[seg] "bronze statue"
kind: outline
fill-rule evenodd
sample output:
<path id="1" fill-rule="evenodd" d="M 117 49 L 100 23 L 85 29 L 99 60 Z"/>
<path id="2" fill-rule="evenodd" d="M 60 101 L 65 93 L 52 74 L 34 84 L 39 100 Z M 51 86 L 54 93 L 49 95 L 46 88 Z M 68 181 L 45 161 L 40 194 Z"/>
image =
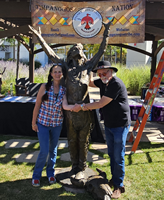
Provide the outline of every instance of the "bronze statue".
<path id="1" fill-rule="evenodd" d="M 100 46 L 98 52 L 94 55 L 92 59 L 87 60 L 85 55 L 83 51 L 83 45 L 80 43 L 74 45 L 70 49 L 67 55 L 67 61 L 62 60 L 56 55 L 54 51 L 46 42 L 41 35 L 41 31 L 36 31 L 33 27 L 29 26 L 31 30 L 37 37 L 43 49 L 50 59 L 55 63 L 60 63 L 63 69 L 67 93 L 66 92 L 68 104 L 77 104 L 89 103 L 88 87 L 90 79 L 90 72 L 95 68 L 97 64 L 104 52 L 108 43 L 109 32 L 109 28 L 113 20 L 106 24 L 103 22 L 105 29 L 103 35 L 103 39 Z M 69 148 L 72 164 L 72 170 L 75 175 L 75 179 L 79 180 L 84 177 L 84 171 L 86 167 L 87 154 L 88 150 L 89 140 L 89 135 L 93 122 L 92 111 L 84 111 L 82 110 L 77 113 L 69 111 L 66 111 L 66 115 L 67 133 Z"/>
<path id="2" fill-rule="evenodd" d="M 64 186 L 65 190 L 71 192 L 76 193 L 80 192 L 80 193 L 84 192 L 84 189 L 93 196 L 93 199 L 100 200 L 111 200 L 111 197 L 113 193 L 111 188 L 110 186 L 110 182 L 107 178 L 107 176 L 105 172 L 98 168 L 96 168 L 96 171 L 93 170 L 89 168 L 86 168 L 85 172 L 84 177 L 79 180 L 75 179 L 71 176 L 72 173 L 66 168 L 62 169 L 56 174 L 56 180 L 62 184 Z M 68 167 L 69 169 L 71 168 L 69 167 Z"/>
<path id="3" fill-rule="evenodd" d="M 85 186 L 88 192 L 92 194 L 91 195 L 95 198 L 93 199 L 106 200 L 111 200 L 111 196 L 113 192 L 112 191 L 109 185 L 109 182 L 107 178 L 106 177 L 106 173 L 101 170 L 97 168 L 96 169 L 99 173 L 98 175 L 94 175 L 89 177 L 88 178 L 85 184 Z"/>

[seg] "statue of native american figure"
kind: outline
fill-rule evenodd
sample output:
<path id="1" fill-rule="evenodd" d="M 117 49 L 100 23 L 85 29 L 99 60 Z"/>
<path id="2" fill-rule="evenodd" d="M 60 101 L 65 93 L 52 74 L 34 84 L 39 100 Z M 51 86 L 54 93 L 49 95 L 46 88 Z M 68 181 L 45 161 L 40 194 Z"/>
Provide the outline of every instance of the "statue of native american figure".
<path id="1" fill-rule="evenodd" d="M 89 84 L 91 71 L 95 68 L 104 52 L 106 49 L 108 43 L 109 33 L 109 28 L 113 20 L 106 24 L 103 22 L 104 28 L 103 38 L 98 51 L 90 60 L 87 60 L 85 55 L 83 51 L 83 45 L 80 43 L 74 45 L 70 49 L 67 54 L 67 61 L 62 60 L 46 42 L 41 35 L 41 30 L 37 31 L 37 30 L 30 26 L 29 27 L 32 32 L 36 35 L 39 42 L 45 52 L 52 61 L 57 64 L 61 65 L 64 73 L 63 74 L 65 81 L 66 89 L 66 93 L 68 104 L 77 104 L 89 103 L 88 86 Z M 72 171 L 74 172 L 76 180 L 83 178 L 85 173 L 87 156 L 89 141 L 89 136 L 93 122 L 92 111 L 84 111 L 82 110 L 77 113 L 69 111 L 66 111 L 66 117 L 67 135 L 70 155 L 72 163 Z"/>

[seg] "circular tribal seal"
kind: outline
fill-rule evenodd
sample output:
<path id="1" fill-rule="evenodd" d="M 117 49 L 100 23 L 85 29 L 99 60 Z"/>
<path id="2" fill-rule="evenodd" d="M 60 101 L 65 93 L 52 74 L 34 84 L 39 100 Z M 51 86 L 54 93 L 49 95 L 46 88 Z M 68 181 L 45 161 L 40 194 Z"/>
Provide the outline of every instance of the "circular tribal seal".
<path id="1" fill-rule="evenodd" d="M 96 10 L 92 8 L 84 8 L 75 13 L 75 15 L 73 17 L 73 27 L 77 34 L 84 38 L 89 38 L 93 37 L 98 34 L 101 29 L 102 25 L 102 17 L 100 13 Z"/>

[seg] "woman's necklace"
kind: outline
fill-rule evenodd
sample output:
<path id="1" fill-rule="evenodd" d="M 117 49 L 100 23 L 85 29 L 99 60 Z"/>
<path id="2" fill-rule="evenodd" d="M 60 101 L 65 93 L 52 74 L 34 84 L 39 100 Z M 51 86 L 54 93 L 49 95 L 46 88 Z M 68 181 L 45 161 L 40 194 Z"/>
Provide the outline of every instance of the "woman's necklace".
<path id="1" fill-rule="evenodd" d="M 56 100 L 57 100 L 59 91 L 59 86 L 54 86 L 53 84 L 53 95 L 55 99 Z"/>
<path id="2" fill-rule="evenodd" d="M 57 86 L 53 84 L 53 89 L 54 93 L 58 93 L 59 91 L 59 86 L 57 84 Z"/>

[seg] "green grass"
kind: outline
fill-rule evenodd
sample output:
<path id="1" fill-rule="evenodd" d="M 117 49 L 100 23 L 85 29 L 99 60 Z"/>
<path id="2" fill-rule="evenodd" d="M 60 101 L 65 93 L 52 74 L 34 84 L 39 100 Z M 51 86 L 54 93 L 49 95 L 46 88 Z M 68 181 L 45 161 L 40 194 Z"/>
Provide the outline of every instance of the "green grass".
<path id="1" fill-rule="evenodd" d="M 31 186 L 31 179 L 34 167 L 35 164 L 23 163 L 17 163 L 14 158 L 17 154 L 31 152 L 39 149 L 39 143 L 33 144 L 26 148 L 10 149 L 5 149 L 5 141 L 10 140 L 8 139 L 19 138 L 16 136 L 8 136 L 0 135 L 0 199 L 5 200 L 20 200 L 25 199 L 36 200 L 77 200 L 92 200 L 91 195 L 86 192 L 85 194 L 73 194 L 64 190 L 62 186 L 58 183 L 53 185 L 49 185 L 46 176 L 45 167 L 42 174 L 41 183 L 41 187 L 37 188 Z M 124 182 L 126 188 L 126 192 L 122 195 L 120 199 L 133 200 L 160 200 L 164 199 L 164 172 L 164 144 L 150 143 L 146 143 L 140 142 L 139 147 L 144 152 L 140 154 L 125 155 L 125 168 L 126 172 Z M 97 166 L 102 170 L 106 172 L 109 180 L 111 178 L 110 169 L 110 161 L 102 166 L 91 163 L 88 163 L 89 167 L 95 170 Z M 70 162 L 65 162 L 60 160 L 60 155 L 65 152 L 69 152 L 67 148 L 58 150 L 58 154 L 56 168 L 72 166 Z M 105 158 L 109 160 L 108 155 L 99 152 L 90 148 L 90 151 L 96 153 Z M 18 137 L 21 138 L 36 139 L 38 138 L 32 137 Z"/>

